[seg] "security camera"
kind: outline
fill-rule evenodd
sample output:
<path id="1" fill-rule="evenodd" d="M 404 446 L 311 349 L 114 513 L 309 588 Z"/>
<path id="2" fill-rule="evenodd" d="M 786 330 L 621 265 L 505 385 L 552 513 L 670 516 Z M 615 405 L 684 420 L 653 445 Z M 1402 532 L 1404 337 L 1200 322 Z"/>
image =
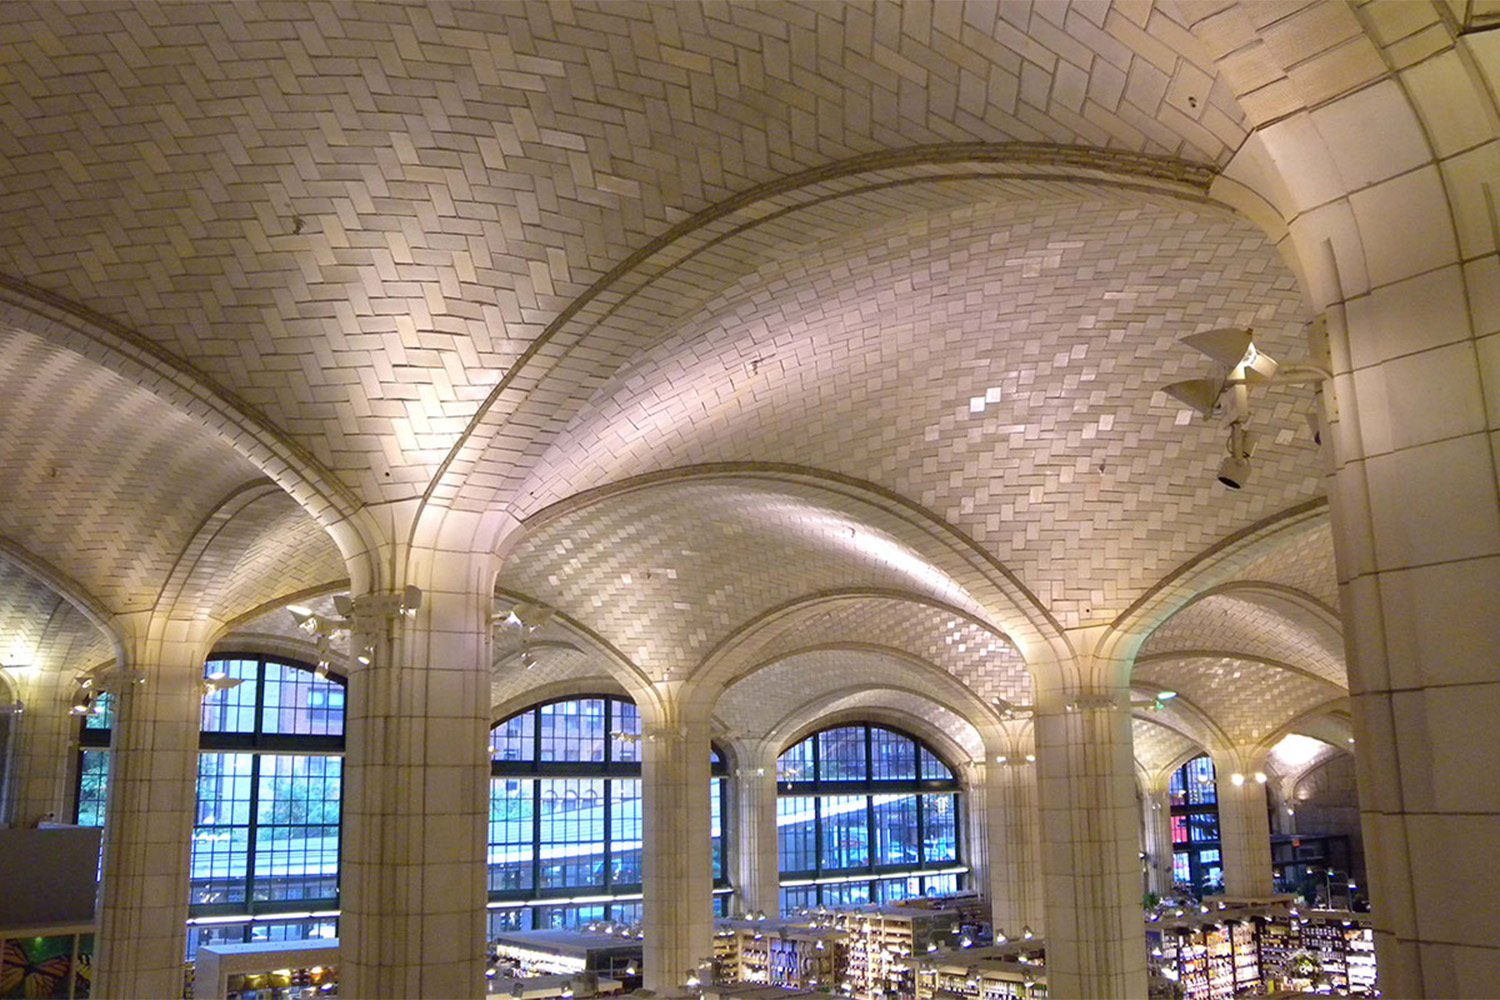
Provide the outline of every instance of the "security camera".
<path id="1" fill-rule="evenodd" d="M 1230 428 L 1230 437 L 1226 444 L 1227 456 L 1218 467 L 1218 480 L 1230 489 L 1240 489 L 1248 480 L 1251 473 L 1250 459 L 1254 449 L 1254 440 L 1252 435 L 1245 431 L 1239 421 L 1233 421 Z"/>

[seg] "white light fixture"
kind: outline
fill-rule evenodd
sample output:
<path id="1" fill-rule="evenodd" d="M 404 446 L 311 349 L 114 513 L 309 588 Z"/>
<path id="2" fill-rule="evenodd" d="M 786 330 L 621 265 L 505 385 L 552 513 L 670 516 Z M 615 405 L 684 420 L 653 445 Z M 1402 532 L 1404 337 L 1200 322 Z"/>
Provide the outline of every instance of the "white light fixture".
<path id="1" fill-rule="evenodd" d="M 1009 719 L 1024 715 L 1029 715 L 1035 713 L 1035 707 L 1031 705 L 1017 705 L 1002 697 L 997 696 L 991 700 L 1000 713 L 1002 718 Z"/>
<path id="2" fill-rule="evenodd" d="M 1221 381 L 1201 378 L 1179 381 L 1165 386 L 1160 390 L 1205 418 L 1212 416 L 1218 407 L 1218 402 L 1225 384 Z"/>
<path id="3" fill-rule="evenodd" d="M 205 694 L 210 695 L 220 691 L 229 690 L 239 686 L 244 681 L 240 678 L 229 677 L 225 672 L 216 672 L 205 676 L 204 681 Z"/>
<path id="4" fill-rule="evenodd" d="M 1231 781 L 1234 786 L 1243 786 L 1245 783 L 1245 777 L 1242 773 L 1236 772 L 1231 775 Z"/>
<path id="5" fill-rule="evenodd" d="M 1253 774 L 1256 782 L 1263 784 L 1267 783 L 1268 777 L 1264 771 L 1258 771 Z"/>
<path id="6" fill-rule="evenodd" d="M 1193 334 L 1181 338 L 1180 342 L 1200 352 L 1219 364 L 1231 369 L 1237 367 L 1246 356 L 1252 345 L 1253 333 L 1252 328 L 1218 328 Z"/>

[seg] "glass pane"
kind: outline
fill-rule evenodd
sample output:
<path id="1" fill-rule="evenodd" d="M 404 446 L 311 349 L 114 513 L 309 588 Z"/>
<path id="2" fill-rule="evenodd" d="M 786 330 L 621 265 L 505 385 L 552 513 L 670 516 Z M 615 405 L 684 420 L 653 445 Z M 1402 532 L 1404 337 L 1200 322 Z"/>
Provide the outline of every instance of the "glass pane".
<path id="1" fill-rule="evenodd" d="M 490 745 L 492 761 L 534 761 L 534 736 L 537 714 L 535 710 L 528 710 L 497 725 L 491 731 Z"/>
<path id="2" fill-rule="evenodd" d="M 875 858 L 874 863 L 878 865 L 915 865 L 920 861 L 917 813 L 917 799 L 915 795 L 879 795 L 874 797 Z"/>
<path id="3" fill-rule="evenodd" d="M 604 797 L 607 783 L 601 779 L 552 779 L 540 781 L 540 810 L 539 823 L 541 854 L 540 888 L 596 886 L 604 885 Z"/>
<path id="4" fill-rule="evenodd" d="M 509 778 L 492 778 L 490 785 L 489 844 L 489 890 L 508 890 L 531 889 L 533 885 L 534 780 Z"/>
<path id="5" fill-rule="evenodd" d="M 540 706 L 539 723 L 541 730 L 541 761 L 603 762 L 606 735 L 604 729 L 604 700 L 600 698 L 563 701 Z"/>
<path id="6" fill-rule="evenodd" d="M 870 903 L 870 882 L 856 882 L 851 883 L 821 886 L 823 904 L 831 907 L 857 905 Z"/>
<path id="7" fill-rule="evenodd" d="M 886 879 L 875 882 L 876 896 L 876 902 L 883 903 L 897 901 L 919 896 L 921 892 L 921 879 L 917 877 L 909 877 L 897 879 Z"/>
<path id="8" fill-rule="evenodd" d="M 809 781 L 815 778 L 813 767 L 814 758 L 813 747 L 813 738 L 809 737 L 786 750 L 778 759 L 778 781 Z"/>
<path id="9" fill-rule="evenodd" d="M 641 731 L 639 709 L 632 703 L 610 698 L 612 719 L 611 724 L 610 751 L 612 761 L 633 763 L 640 761 L 640 735 Z"/>
<path id="10" fill-rule="evenodd" d="M 865 726 L 829 729 L 817 734 L 820 758 L 819 765 L 819 780 L 826 781 L 853 780 L 864 780 L 868 778 L 865 754 Z"/>
<path id="11" fill-rule="evenodd" d="M 310 735 L 343 735 L 344 687 L 333 680 L 319 677 L 314 672 L 284 664 L 268 662 L 264 666 L 264 703 L 262 713 L 262 733 Z"/>
<path id="12" fill-rule="evenodd" d="M 610 824 L 611 880 L 613 885 L 637 885 L 642 882 L 641 863 L 642 828 L 641 797 L 642 782 L 636 779 L 613 779 L 609 781 L 611 809 Z"/>
<path id="13" fill-rule="evenodd" d="M 276 941 L 308 941 L 333 939 L 337 937 L 337 929 L 335 921 L 330 919 L 304 920 L 281 921 L 264 923 L 258 922 L 250 926 L 249 938 L 251 942 Z"/>
<path id="14" fill-rule="evenodd" d="M 947 874 L 946 875 L 928 876 L 923 879 L 923 894 L 928 896 L 949 895 L 959 892 L 959 874 Z"/>
<path id="15" fill-rule="evenodd" d="M 244 753 L 201 753 L 199 757 L 197 789 L 197 812 L 190 860 L 190 903 L 244 902 L 249 848 L 249 833 L 253 755 Z"/>
<path id="16" fill-rule="evenodd" d="M 869 826 L 867 810 L 868 796 L 823 796 L 821 800 L 822 870 L 826 871 L 868 866 L 869 862 L 868 848 Z"/>
<path id="17" fill-rule="evenodd" d="M 712 875 L 716 881 L 724 878 L 723 835 L 723 816 L 722 812 L 724 784 L 724 778 L 715 777 L 711 779 L 710 798 L 711 809 L 710 828 L 712 863 Z"/>
<path id="18" fill-rule="evenodd" d="M 228 677 L 242 680 L 238 686 L 230 689 L 207 692 L 203 697 L 201 713 L 201 732 L 253 733 L 255 729 L 255 709 L 258 663 L 255 659 L 221 659 L 206 661 L 204 669 L 204 677 L 222 673 Z"/>
<path id="19" fill-rule="evenodd" d="M 958 856 L 956 810 L 957 794 L 931 794 L 923 796 L 924 825 L 923 838 L 924 861 L 928 863 L 956 861 Z"/>
<path id="20" fill-rule="evenodd" d="M 917 747 L 911 738 L 882 728 L 871 727 L 872 778 L 882 780 L 911 780 L 917 777 Z"/>
<path id="21" fill-rule="evenodd" d="M 788 796 L 777 798 L 778 841 L 779 845 L 779 870 L 783 872 L 807 872 L 816 869 L 815 840 L 815 797 Z"/>
<path id="22" fill-rule="evenodd" d="M 780 889 L 780 909 L 782 915 L 789 916 L 799 909 L 808 909 L 818 906 L 816 886 L 800 886 Z"/>
<path id="23" fill-rule="evenodd" d="M 105 819 L 105 809 L 107 794 L 109 762 L 109 751 L 101 749 L 83 749 L 80 756 L 80 773 L 77 822 L 80 826 L 103 827 Z"/>
<path id="24" fill-rule="evenodd" d="M 262 755 L 260 759 L 252 898 L 258 900 L 333 899 L 337 893 L 342 758 L 322 756 Z"/>
<path id="25" fill-rule="evenodd" d="M 1189 843 L 1215 842 L 1219 840 L 1219 828 L 1217 812 L 1208 812 L 1188 815 Z"/>
<path id="26" fill-rule="evenodd" d="M 921 777 L 928 780 L 955 780 L 951 769 L 935 755 L 924 747 L 920 749 Z"/>
<path id="27" fill-rule="evenodd" d="M 92 730 L 108 730 L 112 729 L 114 718 L 114 695 L 110 692 L 105 691 L 98 694 L 94 702 L 93 709 L 84 719 L 84 728 Z"/>
<path id="28" fill-rule="evenodd" d="M 1187 805 L 1216 804 L 1215 772 L 1210 757 L 1201 756 L 1185 764 L 1186 778 Z"/>
<path id="29" fill-rule="evenodd" d="M 606 907 L 600 904 L 577 906 L 540 906 L 533 907 L 534 928 L 538 930 L 557 929 L 576 929 L 587 923 L 595 923 L 606 919 Z"/>

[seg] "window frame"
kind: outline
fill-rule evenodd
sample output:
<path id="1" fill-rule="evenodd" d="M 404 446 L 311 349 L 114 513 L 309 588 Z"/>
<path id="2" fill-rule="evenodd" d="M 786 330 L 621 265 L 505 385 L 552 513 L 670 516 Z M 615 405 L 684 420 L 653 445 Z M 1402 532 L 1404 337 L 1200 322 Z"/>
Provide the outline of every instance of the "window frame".
<path id="1" fill-rule="evenodd" d="M 778 835 L 778 879 L 784 897 L 787 889 L 808 890 L 821 903 L 824 899 L 824 887 L 836 888 L 843 895 L 851 884 L 864 884 L 872 901 L 880 894 L 879 883 L 901 877 L 918 878 L 924 892 L 928 877 L 955 876 L 955 885 L 961 890 L 970 869 L 965 860 L 964 788 L 956 770 L 933 746 L 914 734 L 888 724 L 862 721 L 837 723 L 808 732 L 778 753 L 777 799 L 809 798 L 813 806 L 812 868 L 785 869 Z M 831 797 L 861 797 L 865 797 L 865 864 L 834 868 L 826 864 L 824 801 Z M 877 796 L 912 795 L 915 807 L 915 846 L 918 857 L 913 861 L 883 862 L 874 857 L 874 847 L 878 843 Z M 861 728 L 864 756 L 863 779 L 823 778 L 823 734 L 836 730 Z M 932 795 L 953 795 L 953 858 L 928 859 L 928 797 Z M 875 732 L 912 743 L 913 778 L 876 778 Z M 812 752 L 798 752 L 799 761 L 811 760 L 811 777 L 781 778 L 781 761 L 808 743 Z M 948 770 L 948 778 L 923 777 L 924 751 Z"/>
<path id="2" fill-rule="evenodd" d="M 1199 897 L 1214 891 L 1222 891 L 1223 867 L 1222 829 L 1218 803 L 1217 770 L 1209 754 L 1198 754 L 1173 770 L 1168 779 L 1169 822 L 1168 835 L 1172 840 L 1173 882 L 1186 887 L 1194 896 Z M 1210 817 L 1219 836 L 1213 838 L 1195 839 L 1194 831 L 1200 827 L 1202 821 Z M 1193 785 L 1201 785 L 1212 793 L 1212 801 L 1193 803 L 1189 791 Z M 1206 761 L 1209 780 L 1205 782 L 1189 771 L 1200 761 Z M 1177 879 L 1178 858 L 1186 858 L 1188 881 L 1184 884 Z M 1187 838 L 1178 842 L 1173 834 L 1180 819 Z M 1208 872 L 1216 868 L 1220 874 L 1216 882 L 1208 882 Z M 1183 802 L 1177 804 L 1175 787 L 1181 782 Z M 1217 859 L 1203 859 L 1203 852 L 1217 852 Z"/>
<path id="3" fill-rule="evenodd" d="M 528 714 L 535 715 L 531 726 L 529 759 L 504 760 L 491 753 L 490 779 L 531 781 L 530 888 L 487 889 L 489 910 L 523 910 L 529 914 L 522 923 L 533 922 L 537 914 L 574 905 L 568 901 L 587 896 L 589 907 L 601 907 L 607 919 L 615 916 L 614 910 L 633 910 L 639 908 L 644 890 L 643 882 L 614 882 L 613 804 L 616 798 L 613 782 L 623 780 L 639 781 L 644 796 L 643 768 L 639 753 L 634 760 L 616 760 L 615 747 L 621 742 L 610 735 L 619 730 L 620 705 L 636 709 L 634 701 L 624 695 L 592 692 L 563 696 L 532 703 L 493 722 L 490 728 L 492 742 L 498 729 Z M 600 780 L 602 867 L 600 885 L 543 885 L 542 780 L 571 779 Z M 544 708 L 564 703 L 603 701 L 601 761 L 542 760 Z M 711 744 L 710 771 L 711 795 L 714 779 L 718 779 L 721 857 L 720 874 L 713 879 L 716 898 L 732 891 L 730 879 L 731 836 L 728 756 L 721 747 Z M 486 879 L 488 884 L 490 864 L 486 863 Z"/>
<path id="4" fill-rule="evenodd" d="M 199 825 L 198 772 L 204 754 L 249 754 L 251 758 L 243 884 L 243 900 L 209 903 L 191 902 L 193 890 L 190 870 L 188 913 L 189 944 L 195 927 L 206 918 L 219 926 L 223 917 L 243 917 L 243 921 L 222 921 L 223 925 L 243 926 L 243 941 L 252 942 L 254 926 L 285 922 L 287 914 L 317 913 L 325 920 L 340 909 L 341 865 L 335 874 L 333 895 L 290 899 L 255 899 L 257 881 L 255 870 L 257 831 L 262 825 L 259 816 L 262 757 L 269 756 L 312 756 L 345 758 L 345 735 L 269 733 L 264 728 L 267 664 L 305 672 L 344 690 L 340 713 L 347 722 L 347 678 L 333 672 L 321 676 L 313 665 L 280 655 L 231 651 L 215 654 L 205 660 L 203 670 L 205 678 L 217 664 L 234 660 L 255 662 L 255 694 L 252 703 L 253 726 L 249 732 L 219 732 L 202 729 L 200 700 L 200 726 L 194 782 L 193 825 L 195 836 Z M 113 711 L 110 707 L 110 728 L 89 727 L 90 714 L 80 718 L 73 812 L 76 822 L 81 810 L 84 753 L 104 751 L 107 776 L 112 753 Z M 345 775 L 341 764 L 339 782 L 337 857 L 342 860 Z M 107 808 L 102 817 L 108 823 Z"/>

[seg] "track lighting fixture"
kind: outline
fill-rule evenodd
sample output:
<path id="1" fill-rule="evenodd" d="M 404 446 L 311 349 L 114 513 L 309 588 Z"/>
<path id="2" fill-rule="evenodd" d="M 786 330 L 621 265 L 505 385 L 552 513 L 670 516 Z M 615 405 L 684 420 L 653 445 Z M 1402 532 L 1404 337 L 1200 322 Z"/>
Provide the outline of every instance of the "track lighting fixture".
<path id="1" fill-rule="evenodd" d="M 1230 435 L 1226 445 L 1227 456 L 1218 466 L 1217 477 L 1227 488 L 1240 489 L 1247 482 L 1251 471 L 1250 459 L 1254 449 L 1254 436 L 1244 428 L 1249 416 L 1248 386 L 1259 384 L 1277 384 L 1320 383 L 1332 377 L 1327 369 L 1314 365 L 1283 366 L 1254 346 L 1252 328 L 1221 328 L 1188 335 L 1179 341 L 1228 369 L 1224 377 L 1187 379 L 1164 386 L 1161 391 L 1204 418 L 1224 415 L 1230 418 Z M 1314 414 L 1309 420 L 1315 442 L 1321 442 L 1320 425 Z"/>
<path id="2" fill-rule="evenodd" d="M 1012 719 L 1024 715 L 1034 714 L 1036 708 L 1031 705 L 1017 705 L 1002 697 L 997 696 L 991 700 L 1003 719 Z"/>
<path id="3" fill-rule="evenodd" d="M 228 691 L 240 686 L 244 681 L 238 677 L 231 677 L 222 671 L 210 674 L 203 679 L 203 694 L 213 694 L 219 691 Z"/>

